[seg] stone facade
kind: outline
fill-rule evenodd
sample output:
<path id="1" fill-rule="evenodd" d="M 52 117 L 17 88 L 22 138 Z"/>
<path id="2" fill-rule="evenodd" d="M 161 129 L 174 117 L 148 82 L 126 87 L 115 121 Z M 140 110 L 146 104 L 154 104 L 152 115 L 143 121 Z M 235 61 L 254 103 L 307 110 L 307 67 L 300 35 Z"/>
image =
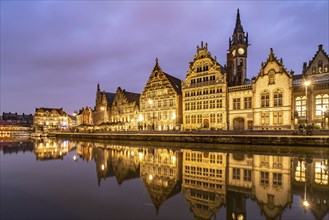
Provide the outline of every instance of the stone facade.
<path id="1" fill-rule="evenodd" d="M 116 91 L 116 93 L 112 103 L 111 112 L 111 130 L 138 130 L 139 104 L 140 94 L 125 91 L 125 90 L 118 87 Z"/>
<path id="2" fill-rule="evenodd" d="M 103 91 L 104 92 L 101 92 L 99 84 L 97 86 L 96 96 L 96 100 L 95 107 L 93 113 L 93 119 L 94 125 L 99 125 L 103 123 L 106 123 L 110 121 L 110 115 L 112 103 L 114 99 L 115 93 L 111 93 Z"/>
<path id="3" fill-rule="evenodd" d="M 171 130 L 178 129 L 182 122 L 182 103 L 181 80 L 174 77 L 162 71 L 157 58 L 156 63 L 152 72 L 140 97 L 140 113 L 139 120 L 141 127 L 145 130 Z"/>
<path id="4" fill-rule="evenodd" d="M 57 109 L 59 108 L 45 108 L 41 107 L 43 108 L 36 108 L 35 113 L 33 119 L 33 126 L 38 130 L 64 130 L 70 128 L 72 125 L 72 120 L 69 116 L 63 109 L 64 108 Z"/>
<path id="5" fill-rule="evenodd" d="M 93 123 L 93 113 L 91 108 L 86 106 L 86 107 L 81 109 L 77 115 L 76 117 L 77 119 L 77 123 L 76 125 L 78 126 L 83 124 L 84 125 L 92 125 Z"/>
<path id="6" fill-rule="evenodd" d="M 227 115 L 226 106 L 226 93 L 227 89 L 226 76 L 223 67 L 217 62 L 216 57 L 214 59 L 208 49 L 208 45 L 201 42 L 201 47 L 197 46 L 197 53 L 194 58 L 193 62 L 190 62 L 189 68 L 186 74 L 186 79 L 182 82 L 183 104 L 183 122 L 185 130 L 208 129 L 226 129 L 226 119 Z"/>

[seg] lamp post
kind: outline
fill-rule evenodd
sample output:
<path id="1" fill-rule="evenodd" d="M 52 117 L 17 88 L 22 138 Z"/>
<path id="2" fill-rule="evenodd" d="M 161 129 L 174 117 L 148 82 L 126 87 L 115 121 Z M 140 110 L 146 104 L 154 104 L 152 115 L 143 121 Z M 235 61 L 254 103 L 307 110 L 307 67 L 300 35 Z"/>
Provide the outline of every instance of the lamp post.
<path id="1" fill-rule="evenodd" d="M 148 101 L 150 105 L 151 108 L 152 106 L 152 130 L 154 130 L 154 125 L 155 127 L 154 122 L 154 109 L 153 100 L 148 100 Z"/>
<path id="2" fill-rule="evenodd" d="M 307 94 L 308 90 L 307 91 L 308 87 L 311 83 L 310 81 L 306 80 L 304 83 L 305 88 L 306 100 L 306 104 L 305 115 L 306 121 L 305 119 L 306 123 L 306 127 L 307 126 L 308 120 L 308 92 Z"/>

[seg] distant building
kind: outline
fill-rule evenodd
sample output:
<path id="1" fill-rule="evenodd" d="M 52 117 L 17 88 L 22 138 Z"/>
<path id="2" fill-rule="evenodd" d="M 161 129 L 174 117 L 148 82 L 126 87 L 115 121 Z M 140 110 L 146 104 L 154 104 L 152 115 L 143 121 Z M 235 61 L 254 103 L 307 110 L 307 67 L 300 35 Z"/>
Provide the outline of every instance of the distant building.
<path id="1" fill-rule="evenodd" d="M 46 108 L 42 107 L 40 108 L 36 108 L 35 113 L 33 119 L 33 124 L 36 130 L 64 130 L 69 128 L 72 127 L 72 118 L 62 109 L 64 108 Z"/>
<path id="2" fill-rule="evenodd" d="M 104 92 L 101 92 L 99 83 L 98 85 L 97 83 L 96 100 L 96 101 L 93 113 L 93 121 L 94 125 L 99 125 L 110 121 L 110 115 L 112 103 L 114 99 L 115 93 L 111 93 L 103 91 Z"/>
<path id="3" fill-rule="evenodd" d="M 13 123 L 23 125 L 29 126 L 33 124 L 33 115 L 31 114 L 25 114 L 23 113 L 22 115 L 15 113 L 10 113 L 12 112 L 7 113 L 3 112 L 1 119 L 1 121 L 4 121 Z"/>
<path id="4" fill-rule="evenodd" d="M 78 126 L 82 124 L 85 125 L 92 125 L 93 123 L 93 113 L 91 108 L 86 106 L 86 107 L 83 108 L 77 113 L 76 118 L 76 125 Z"/>

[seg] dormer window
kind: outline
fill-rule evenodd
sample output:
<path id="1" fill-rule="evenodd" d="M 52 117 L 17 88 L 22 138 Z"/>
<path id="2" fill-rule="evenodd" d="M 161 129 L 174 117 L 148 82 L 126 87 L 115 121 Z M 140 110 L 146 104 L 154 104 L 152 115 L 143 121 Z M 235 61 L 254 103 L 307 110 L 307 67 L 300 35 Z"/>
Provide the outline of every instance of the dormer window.
<path id="1" fill-rule="evenodd" d="M 275 82 L 275 74 L 274 70 L 270 70 L 269 73 L 269 84 L 274 84 Z"/>
<path id="2" fill-rule="evenodd" d="M 318 67 L 319 73 L 322 73 L 323 71 L 323 63 L 320 59 L 320 61 L 318 61 Z"/>

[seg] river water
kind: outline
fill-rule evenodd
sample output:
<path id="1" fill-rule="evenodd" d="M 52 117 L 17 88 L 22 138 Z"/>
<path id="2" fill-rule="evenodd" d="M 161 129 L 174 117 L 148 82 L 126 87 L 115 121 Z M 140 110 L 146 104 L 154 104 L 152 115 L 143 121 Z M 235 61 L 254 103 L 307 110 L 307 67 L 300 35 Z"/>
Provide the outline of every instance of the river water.
<path id="1" fill-rule="evenodd" d="M 316 148 L 273 146 L 186 144 L 152 142 L 118 142 L 47 139 L 37 139 L 26 141 L 0 141 L 1 177 L 1 201 L 0 205 L 1 219 L 174 219 L 225 219 L 230 220 L 259 219 L 329 219 L 329 179 L 328 174 L 329 152 L 327 148 Z"/>

